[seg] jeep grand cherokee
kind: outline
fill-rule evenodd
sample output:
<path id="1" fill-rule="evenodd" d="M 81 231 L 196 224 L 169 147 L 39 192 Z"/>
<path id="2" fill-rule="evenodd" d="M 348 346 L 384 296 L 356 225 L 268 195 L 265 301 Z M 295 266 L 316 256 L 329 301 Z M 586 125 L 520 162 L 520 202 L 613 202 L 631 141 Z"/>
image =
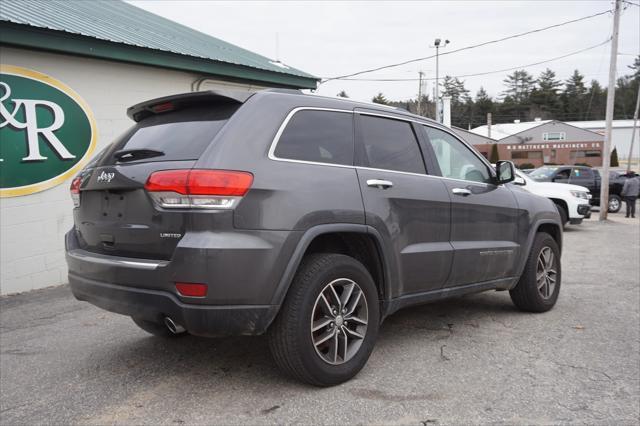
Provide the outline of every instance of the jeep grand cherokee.
<path id="1" fill-rule="evenodd" d="M 137 325 L 151 334 L 168 337 L 188 333 L 200 336 L 268 334 L 270 348 L 277 364 L 295 378 L 319 386 L 330 386 L 347 380 L 359 372 L 371 354 L 382 320 L 403 307 L 485 290 L 508 290 L 515 305 L 525 311 L 542 312 L 553 308 L 560 290 L 562 225 L 553 202 L 511 185 L 515 173 L 511 162 L 500 162 L 494 167 L 449 129 L 430 120 L 396 109 L 281 90 L 268 90 L 249 95 L 215 92 L 198 92 L 151 100 L 127 109 L 134 126 L 101 153 L 71 182 L 75 227 L 65 236 L 71 288 L 76 298 L 132 318 Z"/>

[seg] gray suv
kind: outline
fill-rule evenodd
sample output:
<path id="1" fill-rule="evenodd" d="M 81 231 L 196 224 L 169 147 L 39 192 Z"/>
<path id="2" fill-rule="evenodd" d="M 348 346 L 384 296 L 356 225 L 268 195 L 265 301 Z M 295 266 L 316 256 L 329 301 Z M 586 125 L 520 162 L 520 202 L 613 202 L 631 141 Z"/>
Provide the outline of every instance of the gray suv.
<path id="1" fill-rule="evenodd" d="M 155 99 L 127 109 L 135 125 L 96 157 L 71 183 L 75 227 L 65 236 L 70 286 L 76 298 L 131 318 L 139 327 L 156 336 L 175 337 L 188 333 L 200 336 L 268 334 L 270 348 L 277 365 L 295 378 L 319 386 L 335 385 L 356 375 L 370 357 L 382 320 L 403 307 L 486 290 L 508 290 L 517 308 L 538 313 L 551 309 L 557 300 L 561 281 L 562 222 L 553 203 L 508 183 L 514 178 L 513 164 L 501 161 L 495 168 L 446 127 L 399 109 L 304 94 L 289 90 L 269 90 L 251 94 L 200 92 Z"/>

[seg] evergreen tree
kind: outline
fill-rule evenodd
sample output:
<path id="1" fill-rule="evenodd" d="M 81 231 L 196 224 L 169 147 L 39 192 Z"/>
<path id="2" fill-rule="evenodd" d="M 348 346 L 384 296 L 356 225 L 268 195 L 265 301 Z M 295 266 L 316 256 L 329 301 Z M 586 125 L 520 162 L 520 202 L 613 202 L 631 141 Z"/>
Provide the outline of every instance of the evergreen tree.
<path id="1" fill-rule="evenodd" d="M 471 116 L 470 123 L 472 127 L 480 126 L 481 125 L 486 124 L 487 116 L 488 113 L 494 113 L 494 102 L 490 96 L 487 93 L 483 87 L 481 87 L 476 94 L 475 101 L 471 102 L 472 111 Z"/>
<path id="2" fill-rule="evenodd" d="M 442 88 L 442 96 L 447 96 L 451 97 L 452 104 L 456 104 L 465 103 L 470 99 L 469 94 L 469 90 L 466 89 L 464 85 L 464 81 L 459 80 L 456 76 L 455 78 L 449 76 L 445 76 L 441 84 Z"/>
<path id="3" fill-rule="evenodd" d="M 372 102 L 380 104 L 388 105 L 389 103 L 388 99 L 380 92 L 377 95 L 372 98 Z"/>
<path id="4" fill-rule="evenodd" d="M 562 104 L 558 92 L 562 85 L 560 81 L 556 79 L 556 74 L 548 68 L 542 72 L 536 81 L 536 85 L 531 93 L 531 100 L 532 108 L 530 114 L 545 119 L 551 119 L 556 118 L 558 114 L 562 112 Z"/>
<path id="5" fill-rule="evenodd" d="M 492 146 L 489 158 L 489 161 L 493 164 L 497 163 L 499 161 L 499 157 L 498 148 L 496 143 L 495 142 Z"/>
<path id="6" fill-rule="evenodd" d="M 534 78 L 525 70 L 517 70 L 506 77 L 503 81 L 507 88 L 503 93 L 504 98 L 501 106 L 504 113 L 519 119 L 526 119 L 526 113 L 529 109 L 529 102 L 531 93 L 534 87 Z"/>
<path id="7" fill-rule="evenodd" d="M 618 148 L 614 147 L 611 153 L 610 158 L 610 167 L 619 167 L 619 162 L 618 158 L 617 149 Z"/>
<path id="8" fill-rule="evenodd" d="M 583 81 L 584 77 L 578 70 L 574 70 L 574 72 L 571 76 L 565 83 L 565 87 L 561 97 L 564 108 L 564 116 L 560 119 L 565 121 L 578 120 L 582 120 L 588 107 L 587 90 Z"/>
<path id="9" fill-rule="evenodd" d="M 601 120 L 605 118 L 606 106 L 606 91 L 597 80 L 592 80 L 586 96 L 588 98 L 587 107 L 584 117 L 585 120 Z"/>
<path id="10" fill-rule="evenodd" d="M 507 88 L 503 93 L 504 96 L 510 98 L 513 102 L 521 104 L 527 103 L 530 94 L 534 87 L 534 78 L 525 70 L 517 70 L 506 77 L 503 81 Z"/>
<path id="11" fill-rule="evenodd" d="M 345 91 L 343 90 L 341 90 L 337 95 L 337 97 L 349 98 L 349 97 Z"/>

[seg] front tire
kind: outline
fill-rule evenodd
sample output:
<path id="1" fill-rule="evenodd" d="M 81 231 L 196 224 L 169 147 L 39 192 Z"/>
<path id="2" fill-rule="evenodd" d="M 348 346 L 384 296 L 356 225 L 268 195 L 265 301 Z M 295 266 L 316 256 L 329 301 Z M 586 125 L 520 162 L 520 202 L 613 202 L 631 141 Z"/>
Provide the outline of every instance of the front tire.
<path id="1" fill-rule="evenodd" d="M 509 291 L 513 302 L 520 310 L 531 312 L 545 312 L 553 308 L 557 300 L 561 284 L 561 273 L 560 250 L 555 240 L 548 233 L 540 232 L 536 236 L 523 273 L 515 288 Z"/>
<path id="2" fill-rule="evenodd" d="M 362 264 L 351 257 L 339 254 L 313 254 L 303 259 L 279 313 L 269 330 L 269 346 L 275 361 L 281 370 L 298 380 L 317 386 L 333 386 L 351 379 L 365 366 L 377 338 L 379 323 L 379 303 L 376 288 L 370 274 Z"/>

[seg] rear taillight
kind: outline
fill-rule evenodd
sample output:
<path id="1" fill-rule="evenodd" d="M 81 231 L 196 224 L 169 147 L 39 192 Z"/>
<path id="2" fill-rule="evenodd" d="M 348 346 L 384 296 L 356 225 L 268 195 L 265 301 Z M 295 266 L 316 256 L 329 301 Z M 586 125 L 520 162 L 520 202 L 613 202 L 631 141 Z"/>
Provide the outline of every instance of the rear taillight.
<path id="1" fill-rule="evenodd" d="M 145 185 L 146 189 L 158 205 L 168 208 L 232 209 L 250 188 L 253 181 L 253 175 L 249 172 L 217 170 L 206 170 L 196 169 L 194 170 L 168 170 L 155 172 L 150 175 Z"/>
<path id="2" fill-rule="evenodd" d="M 80 176 L 76 176 L 72 181 L 70 187 L 70 194 L 73 201 L 75 207 L 79 207 L 80 205 L 80 187 L 82 180 Z"/>

